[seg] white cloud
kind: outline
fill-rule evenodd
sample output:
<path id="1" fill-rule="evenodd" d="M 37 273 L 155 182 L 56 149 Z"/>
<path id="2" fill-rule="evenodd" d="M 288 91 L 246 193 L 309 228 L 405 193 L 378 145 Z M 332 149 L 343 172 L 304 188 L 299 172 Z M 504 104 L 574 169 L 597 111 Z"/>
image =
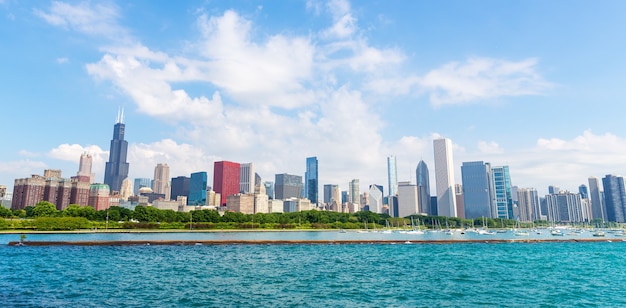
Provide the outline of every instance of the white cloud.
<path id="1" fill-rule="evenodd" d="M 34 11 L 35 15 L 39 16 L 47 22 L 53 25 L 95 36 L 102 36 L 116 41 L 125 40 L 128 35 L 125 29 L 119 26 L 117 22 L 120 16 L 118 7 L 111 3 L 98 3 L 84 2 L 74 5 L 58 1 L 53 1 L 48 12 L 36 9 Z"/>
<path id="2" fill-rule="evenodd" d="M 531 58 L 516 62 L 487 58 L 470 58 L 465 63 L 452 62 L 429 72 L 420 80 L 419 85 L 430 93 L 430 100 L 435 106 L 449 104 L 456 104 L 505 96 L 538 95 L 550 86 L 536 71 L 537 59 Z"/>
<path id="3" fill-rule="evenodd" d="M 489 142 L 483 141 L 479 141 L 478 145 L 478 149 L 481 153 L 488 154 L 494 154 L 503 153 L 503 151 L 500 147 L 499 144 L 493 141 Z"/>
<path id="4" fill-rule="evenodd" d="M 69 59 L 65 57 L 59 57 L 61 58 L 57 58 L 56 61 L 59 64 L 64 64 L 69 62 Z"/>
<path id="5" fill-rule="evenodd" d="M 44 169 L 47 167 L 45 163 L 40 161 L 22 160 L 17 161 L 10 161 L 0 162 L 0 173 L 2 173 L 4 177 L 8 177 L 14 179 L 28 177 L 32 174 L 42 174 Z"/>

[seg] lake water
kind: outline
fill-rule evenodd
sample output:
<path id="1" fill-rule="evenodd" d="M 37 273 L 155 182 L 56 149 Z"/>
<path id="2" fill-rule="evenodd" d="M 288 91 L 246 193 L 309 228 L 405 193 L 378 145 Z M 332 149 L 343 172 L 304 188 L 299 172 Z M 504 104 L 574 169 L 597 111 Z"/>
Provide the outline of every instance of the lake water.
<path id="1" fill-rule="evenodd" d="M 11 247 L 0 244 L 0 301 L 3 307 L 306 307 L 489 307 L 497 306 L 530 307 L 621 307 L 626 306 L 626 243 L 615 239 L 611 242 L 575 243 L 519 243 L 389 244 L 200 245 L 184 246 L 84 246 Z M 269 239 L 316 240 L 342 237 L 379 239 L 400 239 L 407 234 L 369 234 L 326 232 L 231 232 L 225 233 L 28 234 L 27 240 L 132 240 L 185 239 L 190 240 Z M 0 243 L 19 240 L 19 235 L 1 234 Z"/>

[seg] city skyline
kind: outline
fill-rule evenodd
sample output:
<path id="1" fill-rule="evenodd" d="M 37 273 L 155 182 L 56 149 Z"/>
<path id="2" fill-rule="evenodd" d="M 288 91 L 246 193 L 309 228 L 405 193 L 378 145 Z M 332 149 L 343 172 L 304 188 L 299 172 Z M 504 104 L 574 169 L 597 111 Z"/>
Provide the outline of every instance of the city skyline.
<path id="1" fill-rule="evenodd" d="M 377 2 L 311 1 L 286 2 L 209 3 L 192 1 L 183 3 L 121 2 L 92 3 L 86 2 L 0 1 L 0 33 L 9 46 L 0 50 L 5 88 L 0 95 L 5 115 L 3 125 L 20 131 L 21 136 L 7 139 L 0 157 L 0 185 L 12 186 L 14 179 L 26 177 L 47 168 L 63 170 L 63 174 L 75 174 L 77 157 L 86 152 L 92 156 L 96 180 L 101 181 L 109 152 L 110 124 L 119 105 L 125 108 L 125 121 L 133 124 L 127 135 L 131 179 L 150 177 L 157 163 L 169 163 L 172 178 L 205 170 L 211 178 L 215 161 L 253 162 L 262 179 L 270 180 L 275 173 L 304 174 L 303 158 L 315 156 L 320 160 L 318 184 L 335 183 L 344 186 L 352 179 L 360 179 L 362 191 L 374 183 L 388 183 L 385 157 L 396 156 L 398 181 L 415 181 L 415 165 L 422 159 L 429 167 L 431 181 L 435 179 L 431 140 L 445 135 L 453 141 L 454 171 L 458 184 L 461 162 L 486 160 L 497 166 L 509 166 L 512 186 L 535 187 L 542 196 L 550 184 L 573 192 L 591 176 L 626 173 L 626 136 L 619 127 L 626 93 L 620 83 L 626 61 L 625 44 L 619 40 L 624 2 L 608 1 L 599 6 L 591 3 L 566 1 L 506 3 L 419 2 L 388 6 Z M 64 129 L 42 129 L 36 124 L 55 125 Z"/>

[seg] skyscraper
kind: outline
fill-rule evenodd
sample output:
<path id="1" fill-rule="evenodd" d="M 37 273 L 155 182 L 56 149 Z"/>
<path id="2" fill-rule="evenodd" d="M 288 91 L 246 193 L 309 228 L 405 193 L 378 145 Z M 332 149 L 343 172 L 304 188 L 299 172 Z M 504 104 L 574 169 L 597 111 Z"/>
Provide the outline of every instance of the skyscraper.
<path id="1" fill-rule="evenodd" d="M 310 200 L 311 204 L 318 204 L 318 197 L 319 193 L 318 186 L 318 162 L 317 157 L 307 157 L 306 160 L 306 167 L 304 189 L 305 193 L 304 194 L 306 198 Z"/>
<path id="2" fill-rule="evenodd" d="M 111 140 L 109 154 L 109 160 L 106 164 L 105 168 L 104 183 L 108 185 L 111 192 L 115 191 L 119 192 L 121 190 L 122 182 L 128 176 L 129 168 L 129 164 L 127 161 L 127 154 L 128 142 L 124 140 L 125 128 L 125 124 L 123 124 L 123 120 L 124 114 L 122 109 L 118 114 L 117 121 L 114 126 L 113 139 Z"/>
<path id="3" fill-rule="evenodd" d="M 135 178 L 134 180 L 133 193 L 135 196 L 139 195 L 139 189 L 143 187 L 151 187 L 151 179 L 147 178 Z"/>
<path id="4" fill-rule="evenodd" d="M 197 172 L 191 174 L 189 185 L 189 196 L 187 200 L 187 204 L 191 206 L 202 206 L 207 205 L 207 187 L 208 181 L 206 172 Z"/>
<path id="5" fill-rule="evenodd" d="M 494 191 L 493 182 L 491 176 L 491 165 L 482 161 L 476 161 L 472 162 L 463 162 L 461 168 L 463 194 L 465 213 L 465 218 L 472 219 L 484 217 L 489 218 L 494 218 L 498 215 L 495 210 L 494 199 Z"/>
<path id="6" fill-rule="evenodd" d="M 165 163 L 158 163 L 154 170 L 154 176 L 152 184 L 152 188 L 154 193 L 160 194 L 164 194 L 166 200 L 170 200 L 170 194 L 171 194 L 169 181 L 170 177 L 170 172 L 169 166 Z"/>
<path id="7" fill-rule="evenodd" d="M 450 139 L 441 138 L 433 140 L 435 167 L 437 198 L 437 209 L 438 215 L 443 216 L 456 217 L 456 200 L 454 189 L 454 176 L 452 150 L 452 144 Z"/>
<path id="8" fill-rule="evenodd" d="M 605 207 L 602 201 L 602 193 L 600 190 L 599 178 L 593 176 L 588 178 L 589 188 L 589 194 L 591 201 L 591 213 L 592 219 L 600 219 L 604 222 L 606 219 L 606 212 Z"/>
<path id="9" fill-rule="evenodd" d="M 221 205 L 225 205 L 229 196 L 240 193 L 240 164 L 238 163 L 227 161 L 220 161 L 214 163 L 214 167 L 213 190 L 217 193 L 221 193 Z"/>
<path id="10" fill-rule="evenodd" d="M 81 154 L 79 165 L 79 169 L 77 173 L 78 181 L 92 183 L 94 180 L 94 175 L 92 172 L 92 168 L 93 158 L 90 154 L 86 153 L 82 153 L 84 154 Z"/>
<path id="11" fill-rule="evenodd" d="M 624 178 L 620 176 L 611 175 L 607 175 L 602 179 L 604 191 L 606 211 L 607 215 L 607 221 L 616 222 L 625 222 L 626 204 L 626 194 Z"/>
<path id="12" fill-rule="evenodd" d="M 541 219 L 541 215 L 539 199 L 536 189 L 532 188 L 518 188 L 517 193 L 519 205 L 519 217 L 520 221 L 528 221 L 528 222 Z"/>
<path id="13" fill-rule="evenodd" d="M 245 163 L 240 165 L 240 187 L 239 191 L 245 194 L 254 193 L 255 183 L 255 171 L 253 163 Z"/>
<path id="14" fill-rule="evenodd" d="M 418 192 L 417 185 L 412 184 L 408 181 L 404 182 L 400 182 L 398 185 L 398 194 L 397 198 L 398 200 L 397 213 L 397 217 L 404 217 L 416 214 L 420 214 L 418 206 Z"/>
<path id="15" fill-rule="evenodd" d="M 495 166 L 491 168 L 493 177 L 497 217 L 507 219 L 514 219 L 513 210 L 513 204 L 511 188 L 512 188 L 509 170 L 508 166 Z"/>
<path id="16" fill-rule="evenodd" d="M 183 196 L 188 198 L 190 193 L 190 178 L 185 176 L 179 176 L 171 179 L 171 199 L 176 201 L 179 196 Z"/>
<path id="17" fill-rule="evenodd" d="M 397 167 L 397 165 L 396 156 L 388 156 L 387 159 L 388 174 L 389 196 L 393 196 L 397 195 L 398 191 Z"/>
<path id="18" fill-rule="evenodd" d="M 350 181 L 349 186 L 350 202 L 354 204 L 360 204 L 360 184 L 359 179 L 354 179 Z"/>
<path id="19" fill-rule="evenodd" d="M 275 189 L 274 193 L 276 199 L 285 200 L 291 198 L 301 198 L 302 194 L 303 185 L 302 180 L 302 176 L 285 174 L 275 174 Z"/>
<path id="20" fill-rule="evenodd" d="M 334 184 L 325 184 L 324 187 L 323 202 L 327 204 L 328 204 L 332 203 L 333 197 L 333 192 L 335 188 L 338 188 L 338 185 Z M 342 200 L 336 200 L 338 203 Z"/>
<path id="21" fill-rule="evenodd" d="M 369 210 L 374 213 L 380 213 L 382 212 L 383 200 L 383 193 L 381 187 L 382 186 L 374 185 L 370 185 L 369 190 Z"/>
<path id="22" fill-rule="evenodd" d="M 430 201 L 430 195 L 429 172 L 428 167 L 424 161 L 420 160 L 417 167 L 416 172 L 416 183 L 418 188 L 418 192 L 419 196 L 418 201 L 419 211 L 422 213 L 426 213 L 432 215 L 430 208 L 431 208 Z"/>

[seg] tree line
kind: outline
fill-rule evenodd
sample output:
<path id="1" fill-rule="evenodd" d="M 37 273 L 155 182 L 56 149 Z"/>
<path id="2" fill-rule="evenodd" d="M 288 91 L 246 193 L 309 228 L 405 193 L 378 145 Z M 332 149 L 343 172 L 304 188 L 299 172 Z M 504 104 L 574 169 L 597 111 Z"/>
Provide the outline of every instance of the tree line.
<path id="1" fill-rule="evenodd" d="M 222 215 L 216 210 L 193 210 L 189 212 L 179 212 L 171 210 L 163 210 L 148 206 L 138 206 L 133 210 L 126 208 L 114 206 L 106 210 L 97 211 L 91 207 L 72 204 L 63 210 L 57 210 L 54 204 L 43 200 L 34 206 L 29 206 L 20 210 L 11 210 L 0 206 L 0 217 L 11 219 L 0 223 L 0 228 L 17 228 L 47 230 L 66 230 L 104 228 L 120 229 L 141 228 L 174 229 L 220 229 L 269 228 L 274 229 L 299 228 L 328 229 L 332 228 L 355 229 L 371 229 L 388 227 L 399 228 L 462 228 L 473 227 L 506 228 L 515 227 L 520 224 L 513 220 L 488 218 L 464 219 L 453 217 L 429 216 L 415 215 L 402 218 L 391 217 L 387 214 L 380 214 L 367 211 L 360 211 L 354 214 L 314 210 L 289 213 L 267 213 L 248 214 L 226 211 Z"/>

